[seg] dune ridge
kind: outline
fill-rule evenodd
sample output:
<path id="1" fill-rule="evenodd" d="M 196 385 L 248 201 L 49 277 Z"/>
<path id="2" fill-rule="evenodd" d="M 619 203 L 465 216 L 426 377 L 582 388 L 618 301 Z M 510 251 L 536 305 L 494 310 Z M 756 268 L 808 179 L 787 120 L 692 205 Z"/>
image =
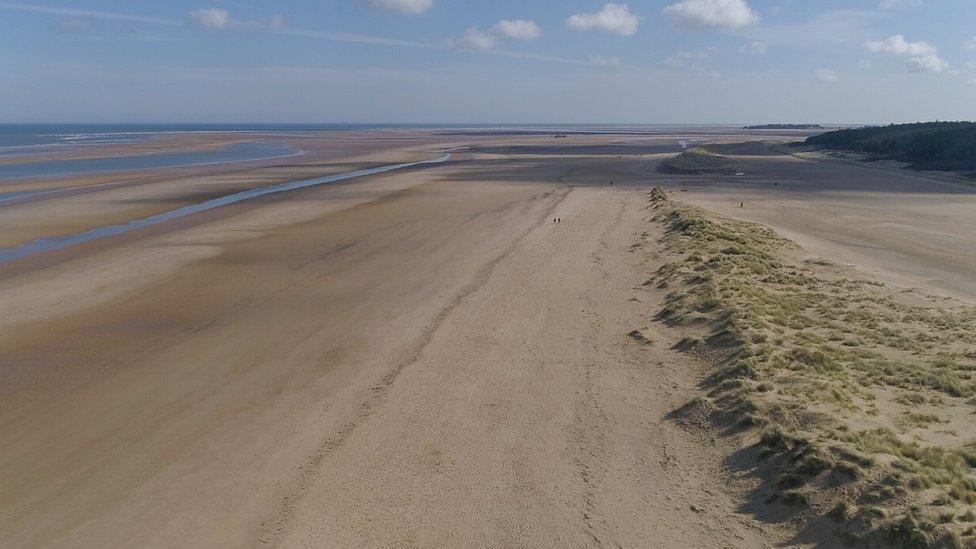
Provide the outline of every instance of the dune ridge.
<path id="1" fill-rule="evenodd" d="M 912 546 L 942 543 L 959 546 L 976 540 L 976 478 L 971 471 L 976 462 L 970 418 L 974 411 L 976 352 L 971 336 L 976 330 L 976 308 L 935 295 L 909 290 L 891 289 L 857 271 L 818 259 L 799 259 L 799 247 L 765 227 L 721 217 L 672 199 L 666 191 L 656 187 L 649 195 L 657 222 L 665 228 L 663 243 L 673 258 L 658 269 L 647 283 L 670 291 L 659 320 L 692 332 L 679 345 L 686 352 L 705 357 L 715 365 L 703 381 L 704 394 L 684 406 L 677 415 L 682 420 L 705 418 L 755 445 L 741 457 L 761 480 L 752 497 L 757 502 L 782 504 L 780 510 L 763 509 L 764 515 L 802 516 L 807 536 L 829 530 L 848 543 L 876 542 Z"/>

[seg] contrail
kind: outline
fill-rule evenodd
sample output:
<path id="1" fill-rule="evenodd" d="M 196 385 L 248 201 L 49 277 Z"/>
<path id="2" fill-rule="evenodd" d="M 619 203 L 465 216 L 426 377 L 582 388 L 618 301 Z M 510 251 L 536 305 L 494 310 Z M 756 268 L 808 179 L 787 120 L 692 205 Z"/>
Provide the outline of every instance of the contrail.
<path id="1" fill-rule="evenodd" d="M 453 50 L 471 53 L 514 58 L 542 62 L 588 66 L 602 66 L 598 61 L 578 59 L 502 50 L 473 50 L 456 48 L 446 43 L 433 43 L 374 36 L 335 32 L 307 30 L 285 27 L 273 29 L 265 29 L 269 32 L 290 36 L 326 40 L 337 42 L 352 43 L 393 47 L 403 47 L 434 50 Z M 4 9 L 44 13 L 56 15 L 128 21 L 171 26 L 183 25 L 184 21 L 178 19 L 84 9 L 46 6 L 19 2 L 0 1 L 0 8 Z"/>
<path id="2" fill-rule="evenodd" d="M 52 7 L 16 2 L 0 1 L 0 8 L 15 10 L 45 13 L 58 15 L 118 20 L 165 25 L 181 25 L 182 21 L 174 19 L 112 12 L 72 8 Z"/>

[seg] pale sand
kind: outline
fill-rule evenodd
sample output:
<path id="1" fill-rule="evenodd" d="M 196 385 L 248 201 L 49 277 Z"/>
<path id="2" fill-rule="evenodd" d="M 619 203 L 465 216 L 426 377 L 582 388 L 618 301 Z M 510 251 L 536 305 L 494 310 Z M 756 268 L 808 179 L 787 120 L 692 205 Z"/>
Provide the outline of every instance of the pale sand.
<path id="1" fill-rule="evenodd" d="M 902 286 L 920 287 L 976 303 L 976 186 L 976 182 L 968 182 L 942 174 L 920 173 L 895 168 L 839 161 L 816 161 L 785 156 L 741 157 L 747 175 L 739 178 L 672 178 L 671 187 L 688 189 L 681 198 L 723 214 L 767 225 L 802 245 L 810 254 L 849 264 L 876 276 L 881 280 Z"/>
<path id="2" fill-rule="evenodd" d="M 699 365 L 668 348 L 680 335 L 660 331 L 653 346 L 640 346 L 625 334 L 648 325 L 663 295 L 638 288 L 651 268 L 628 251 L 646 212 L 641 190 L 585 186 L 593 174 L 614 172 L 607 157 L 551 161 L 461 157 L 451 164 L 260 200 L 159 234 L 99 243 L 55 265 L 8 276 L 0 289 L 0 306 L 10 312 L 0 337 L 4 381 L 0 398 L 0 440 L 6 450 L 0 469 L 0 529 L 9 546 L 259 545 L 491 544 L 587 545 L 601 543 L 763 546 L 777 533 L 736 513 L 738 488 L 730 484 L 721 462 L 728 450 L 663 418 L 695 393 Z"/>
<path id="3" fill-rule="evenodd" d="M 882 192 L 799 195 L 760 187 L 779 173 L 721 186 L 656 174 L 656 161 L 682 137 L 574 136 L 557 144 L 543 137 L 456 137 L 455 145 L 526 148 L 457 154 L 450 164 L 269 197 L 140 234 L 93 244 L 46 265 L 41 261 L 0 270 L 0 357 L 0 445 L 0 533 L 9 546 L 256 545 L 483 545 L 764 546 L 789 538 L 789 532 L 738 513 L 749 481 L 731 479 L 723 463 L 734 443 L 683 429 L 665 416 L 697 394 L 703 363 L 670 349 L 684 334 L 652 322 L 666 291 L 641 287 L 655 266 L 629 250 L 647 228 L 646 187 L 663 182 L 694 189 L 683 196 L 727 210 L 735 196 L 750 192 L 748 215 L 806 206 L 831 209 L 826 198 L 869 217 L 890 211 L 868 207 Z M 240 180 L 270 180 L 260 169 L 233 176 L 203 175 L 192 184 L 172 174 L 113 190 L 63 199 L 26 204 L 41 218 L 0 209 L 11 243 L 49 230 L 48 215 L 72 227 L 97 225 L 157 208 L 185 202 L 197 193 L 224 191 Z M 890 239 L 888 255 L 839 244 L 821 251 L 876 260 L 879 271 L 899 274 L 901 250 L 926 250 L 966 229 L 965 213 L 950 204 L 971 195 L 961 191 L 933 211 L 957 215 L 937 230 L 908 229 L 917 239 Z M 397 159 L 405 154 L 381 151 L 343 157 L 349 165 Z M 972 264 L 961 254 L 961 264 L 938 263 L 963 278 Z M 642 346 L 626 336 L 633 329 L 644 329 L 655 343 Z M 863 168 L 836 165 L 826 174 L 853 177 Z M 406 156 L 436 153 L 411 142 Z M 854 235 L 866 218 L 855 218 L 846 227 Z M 796 182 L 815 186 L 819 180 L 807 173 Z M 301 167 L 303 174 L 337 167 Z"/>

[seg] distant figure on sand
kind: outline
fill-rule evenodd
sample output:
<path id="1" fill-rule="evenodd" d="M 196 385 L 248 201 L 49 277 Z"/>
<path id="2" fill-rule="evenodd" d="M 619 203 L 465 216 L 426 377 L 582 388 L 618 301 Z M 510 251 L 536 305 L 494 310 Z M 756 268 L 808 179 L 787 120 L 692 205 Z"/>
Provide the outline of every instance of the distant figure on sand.
<path id="1" fill-rule="evenodd" d="M 744 205 L 744 202 L 740 202 L 740 207 L 741 209 Z"/>

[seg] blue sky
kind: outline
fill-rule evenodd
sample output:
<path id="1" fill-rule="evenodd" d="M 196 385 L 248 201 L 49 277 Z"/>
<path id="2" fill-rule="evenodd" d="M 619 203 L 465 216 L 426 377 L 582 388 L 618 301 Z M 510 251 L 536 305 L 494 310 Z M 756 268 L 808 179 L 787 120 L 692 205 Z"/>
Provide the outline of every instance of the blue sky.
<path id="1" fill-rule="evenodd" d="M 623 123 L 882 122 L 976 118 L 976 0 L 645 0 L 610 3 L 601 1 L 417 0 L 38 1 L 0 2 L 0 122 L 591 122 Z"/>

